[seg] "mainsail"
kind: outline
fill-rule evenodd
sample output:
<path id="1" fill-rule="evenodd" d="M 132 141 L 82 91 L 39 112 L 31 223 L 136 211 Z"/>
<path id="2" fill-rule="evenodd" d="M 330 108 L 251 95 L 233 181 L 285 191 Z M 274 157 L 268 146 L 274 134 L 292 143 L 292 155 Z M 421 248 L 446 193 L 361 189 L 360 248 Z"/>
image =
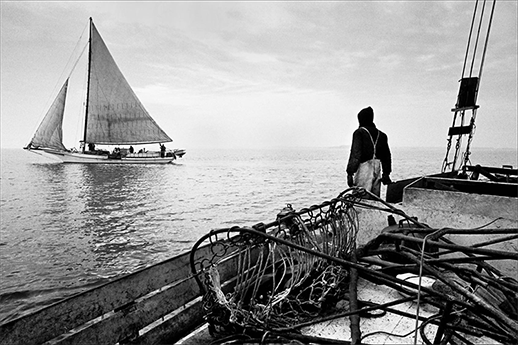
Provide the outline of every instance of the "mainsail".
<path id="1" fill-rule="evenodd" d="M 91 37 L 90 78 L 88 94 L 88 104 L 86 120 L 85 142 L 99 144 L 111 144 L 115 145 L 130 144 L 162 143 L 173 141 L 156 123 L 150 116 L 137 97 L 116 64 L 100 35 L 92 22 L 91 27 Z"/>
<path id="2" fill-rule="evenodd" d="M 35 133 L 29 145 L 33 147 L 38 147 L 49 148 L 59 150 L 66 150 L 62 142 L 63 135 L 62 130 L 63 117 L 67 90 L 68 86 L 68 79 L 67 79 L 58 94 Z"/>

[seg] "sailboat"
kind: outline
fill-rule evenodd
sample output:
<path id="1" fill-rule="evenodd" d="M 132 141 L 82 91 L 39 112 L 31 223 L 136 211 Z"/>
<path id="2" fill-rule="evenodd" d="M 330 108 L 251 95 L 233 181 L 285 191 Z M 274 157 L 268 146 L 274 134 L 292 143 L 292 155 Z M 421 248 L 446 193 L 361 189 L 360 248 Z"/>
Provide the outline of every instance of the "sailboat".
<path id="1" fill-rule="evenodd" d="M 137 164 L 164 164 L 171 163 L 185 154 L 185 150 L 181 149 L 166 150 L 165 143 L 173 141 L 159 126 L 150 115 L 139 100 L 115 62 L 106 45 L 90 17 L 88 66 L 83 137 L 81 141 L 79 150 L 66 148 L 63 143 L 63 123 L 69 78 L 64 83 L 28 145 L 24 149 L 37 154 L 56 158 L 64 163 Z M 132 145 L 142 145 L 145 144 L 159 144 L 160 150 L 147 152 L 144 148 L 136 153 Z M 100 149 L 96 145 L 112 145 L 114 150 Z"/>

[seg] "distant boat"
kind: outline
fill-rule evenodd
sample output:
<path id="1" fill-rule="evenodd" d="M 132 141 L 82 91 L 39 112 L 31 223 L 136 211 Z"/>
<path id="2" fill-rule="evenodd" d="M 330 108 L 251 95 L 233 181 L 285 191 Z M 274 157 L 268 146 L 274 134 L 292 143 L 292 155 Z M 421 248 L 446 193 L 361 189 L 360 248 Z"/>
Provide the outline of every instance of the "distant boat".
<path id="1" fill-rule="evenodd" d="M 90 17 L 90 32 L 88 62 L 86 101 L 83 136 L 79 150 L 66 148 L 63 143 L 63 131 L 62 126 L 69 79 L 68 77 L 35 133 L 31 141 L 24 149 L 34 153 L 57 158 L 65 163 L 166 164 L 171 163 L 177 158 L 181 158 L 186 152 L 182 149 L 166 150 L 164 143 L 173 141 L 158 125 L 143 106 L 119 69 Z M 136 153 L 132 145 L 160 144 L 160 150 L 154 151 L 147 151 L 143 149 Z M 96 145 L 109 145 L 115 147 L 110 150 L 97 148 Z"/>

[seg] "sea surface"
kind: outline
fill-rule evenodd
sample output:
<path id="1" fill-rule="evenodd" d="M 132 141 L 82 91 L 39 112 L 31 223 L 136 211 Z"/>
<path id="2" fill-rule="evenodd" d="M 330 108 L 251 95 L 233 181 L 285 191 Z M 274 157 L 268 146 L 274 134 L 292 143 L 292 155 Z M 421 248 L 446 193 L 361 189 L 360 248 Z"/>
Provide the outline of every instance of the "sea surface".
<path id="1" fill-rule="evenodd" d="M 0 312 L 0 324 L 71 295 L 189 250 L 198 238 L 213 229 L 272 222 L 280 210 L 289 203 L 297 210 L 331 199 L 347 188 L 344 170 L 348 154 L 348 147 L 337 148 L 314 148 L 247 150 L 188 149 L 186 155 L 175 164 L 163 166 L 121 165 L 66 165 L 17 149 L 1 149 Z M 393 162 L 393 180 L 440 172 L 445 152 L 443 148 L 392 148 Z M 471 156 L 473 163 L 495 166 L 506 164 L 517 166 L 517 150 L 478 149 Z"/>

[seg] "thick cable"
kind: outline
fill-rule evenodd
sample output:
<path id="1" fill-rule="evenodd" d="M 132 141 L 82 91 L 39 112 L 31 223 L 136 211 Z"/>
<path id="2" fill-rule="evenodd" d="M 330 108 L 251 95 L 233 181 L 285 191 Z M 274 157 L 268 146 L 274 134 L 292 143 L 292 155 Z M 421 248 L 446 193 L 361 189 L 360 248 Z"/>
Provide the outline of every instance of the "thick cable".
<path id="1" fill-rule="evenodd" d="M 485 44 L 480 67 L 479 72 L 479 86 L 482 73 L 484 63 L 488 44 L 489 39 L 490 31 L 492 24 L 493 17 L 496 4 L 496 0 L 494 0 L 491 12 L 487 31 Z"/>
<path id="2" fill-rule="evenodd" d="M 476 56 L 480 34 L 481 29 L 482 25 L 482 22 L 484 15 L 486 0 L 484 0 L 481 13 L 477 31 L 477 38 L 476 38 L 474 50 L 472 55 L 472 59 L 469 76 L 470 78 L 472 75 L 473 70 Z"/>
<path id="3" fill-rule="evenodd" d="M 478 0 L 475 3 L 475 5 L 472 18 L 471 27 L 469 33 L 468 40 L 466 48 L 465 56 L 463 66 L 461 77 L 461 80 L 464 76 L 465 70 L 466 69 L 467 61 L 469 54 L 469 48 L 471 43 L 471 39 L 475 21 L 478 4 Z"/>
<path id="4" fill-rule="evenodd" d="M 418 333 L 420 307 L 421 293 L 421 288 L 423 269 L 424 263 L 425 249 L 427 241 L 429 237 L 433 237 L 439 234 L 444 232 L 444 229 L 440 229 L 432 233 L 428 234 L 423 238 L 422 245 L 421 255 L 419 265 L 419 272 L 418 285 L 416 313 L 415 326 L 414 345 L 418 344 L 417 343 L 417 337 Z"/>

